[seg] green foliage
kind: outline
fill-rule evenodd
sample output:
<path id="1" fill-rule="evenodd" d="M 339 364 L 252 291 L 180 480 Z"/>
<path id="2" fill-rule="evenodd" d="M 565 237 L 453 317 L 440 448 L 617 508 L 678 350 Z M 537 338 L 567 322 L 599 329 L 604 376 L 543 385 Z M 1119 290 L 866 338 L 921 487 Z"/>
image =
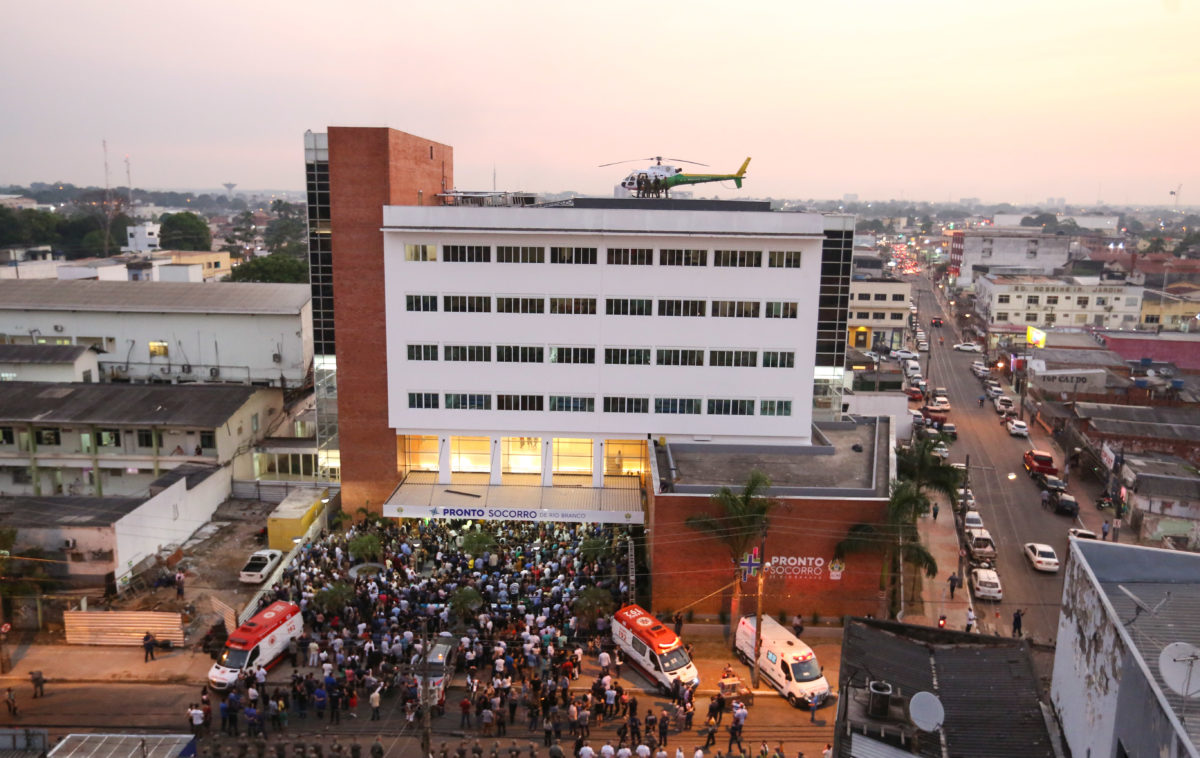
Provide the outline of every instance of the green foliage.
<path id="1" fill-rule="evenodd" d="M 347 547 L 350 555 L 357 560 L 365 562 L 379 559 L 382 555 L 382 546 L 380 538 L 375 534 L 370 533 L 358 534 L 350 540 Z"/>
<path id="2" fill-rule="evenodd" d="M 353 586 L 345 582 L 336 582 L 316 592 L 313 598 L 313 604 L 320 610 L 326 613 L 340 613 L 342 609 L 352 602 L 355 595 Z"/>
<path id="3" fill-rule="evenodd" d="M 614 609 L 614 603 L 611 592 L 593 585 L 582 590 L 576 598 L 572 607 L 580 622 L 587 627 L 594 629 L 598 619 L 610 615 Z"/>
<path id="4" fill-rule="evenodd" d="M 913 482 L 917 493 L 924 499 L 927 507 L 928 501 L 924 493 L 928 490 L 939 492 L 953 498 L 957 489 L 961 486 L 962 477 L 960 471 L 947 464 L 932 452 L 940 440 L 934 439 L 918 439 L 908 448 L 897 447 L 896 452 L 897 472 L 900 479 Z"/>
<path id="5" fill-rule="evenodd" d="M 734 567 L 742 555 L 757 545 L 769 526 L 768 515 L 778 503 L 765 495 L 771 486 L 769 478 L 761 471 L 753 470 L 741 492 L 736 494 L 727 487 L 723 487 L 710 498 L 710 504 L 717 509 L 719 515 L 696 514 L 688 517 L 685 523 L 689 528 L 709 534 L 723 543 L 728 548 Z"/>
<path id="6" fill-rule="evenodd" d="M 184 250 L 207 251 L 212 249 L 212 237 L 207 223 L 203 217 L 191 212 L 181 212 L 163 215 L 160 220 L 160 247 L 165 250 Z"/>
<path id="7" fill-rule="evenodd" d="M 1167 251 L 1165 241 L 1161 236 L 1156 236 L 1151 239 L 1145 251 L 1147 253 L 1159 253 Z"/>
<path id="8" fill-rule="evenodd" d="M 480 592 L 472 587 L 462 587 L 455 591 L 449 598 L 449 603 L 452 615 L 468 624 L 483 604 L 483 598 Z"/>
<path id="9" fill-rule="evenodd" d="M 479 530 L 477 531 L 471 531 L 464 535 L 461 548 L 463 552 L 474 557 L 478 557 L 485 552 L 492 552 L 496 546 L 496 542 L 494 537 L 488 532 Z"/>
<path id="10" fill-rule="evenodd" d="M 589 538 L 582 541 L 579 548 L 579 554 L 581 559 L 586 562 L 598 561 L 612 555 L 612 548 L 609 542 L 605 540 L 597 538 Z"/>
<path id="11" fill-rule="evenodd" d="M 302 257 L 307 254 L 307 229 L 303 219 L 293 216 L 287 216 L 274 219 L 269 222 L 264 232 L 264 243 L 268 251 L 273 254 L 281 254 Z"/>
<path id="12" fill-rule="evenodd" d="M 237 266 L 228 277 L 228 281 L 237 282 L 255 282 L 298 283 L 307 284 L 309 280 L 308 266 L 306 262 L 290 255 L 273 254 L 263 257 L 256 257 L 246 261 Z"/>

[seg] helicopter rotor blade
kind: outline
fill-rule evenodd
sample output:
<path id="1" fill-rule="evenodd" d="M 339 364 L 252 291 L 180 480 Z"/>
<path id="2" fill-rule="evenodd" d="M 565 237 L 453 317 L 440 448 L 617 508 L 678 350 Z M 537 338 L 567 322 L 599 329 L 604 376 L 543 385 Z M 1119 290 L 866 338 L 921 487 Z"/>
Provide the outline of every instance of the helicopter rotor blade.
<path id="1" fill-rule="evenodd" d="M 681 159 L 669 158 L 665 159 L 672 162 L 687 163 L 700 166 L 709 167 L 709 164 L 692 161 Z"/>
<path id="2" fill-rule="evenodd" d="M 650 158 L 632 159 L 626 160 L 601 164 L 597 167 L 606 167 L 624 163 L 646 161 L 652 161 L 656 159 L 653 157 L 648 157 Z"/>

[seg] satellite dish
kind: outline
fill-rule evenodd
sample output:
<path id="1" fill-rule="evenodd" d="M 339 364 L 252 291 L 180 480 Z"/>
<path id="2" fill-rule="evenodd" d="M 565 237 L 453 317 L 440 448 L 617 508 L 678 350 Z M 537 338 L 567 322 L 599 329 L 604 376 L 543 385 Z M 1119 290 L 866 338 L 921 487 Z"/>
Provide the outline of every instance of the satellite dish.
<path id="1" fill-rule="evenodd" d="M 922 691 L 915 694 L 910 700 L 908 705 L 909 719 L 919 730 L 926 732 L 933 732 L 941 728 L 945 716 L 944 707 L 937 696 L 927 691 Z"/>
<path id="2" fill-rule="evenodd" d="M 1159 657 L 1159 671 L 1162 678 L 1169 688 L 1185 698 L 1193 698 L 1200 695 L 1200 669 L 1196 668 L 1200 660 L 1200 648 L 1186 642 L 1174 642 L 1164 647 Z"/>

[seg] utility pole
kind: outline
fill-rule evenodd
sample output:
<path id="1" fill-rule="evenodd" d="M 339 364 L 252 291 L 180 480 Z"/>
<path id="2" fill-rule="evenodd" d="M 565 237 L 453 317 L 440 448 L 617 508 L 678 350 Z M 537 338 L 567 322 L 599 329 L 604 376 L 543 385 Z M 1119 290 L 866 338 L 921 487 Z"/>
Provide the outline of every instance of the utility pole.
<path id="1" fill-rule="evenodd" d="M 422 638 L 422 677 L 421 690 L 422 720 L 421 743 L 422 758 L 429 758 L 432 754 L 432 732 L 431 711 L 433 707 L 429 663 L 429 659 L 431 648 L 431 641 L 428 630 L 428 620 L 423 621 Z"/>
<path id="2" fill-rule="evenodd" d="M 634 543 L 632 535 L 627 533 L 628 565 L 629 584 L 628 591 L 628 600 L 631 604 L 636 603 L 636 563 Z"/>
<path id="3" fill-rule="evenodd" d="M 763 612 L 763 595 L 766 561 L 765 557 L 766 525 L 764 520 L 761 537 L 759 557 L 760 563 L 757 580 L 756 622 L 755 626 L 754 663 L 751 683 L 753 688 L 757 689 L 759 685 L 760 671 L 760 659 Z M 732 619 L 736 635 L 736 628 L 741 619 Z"/>

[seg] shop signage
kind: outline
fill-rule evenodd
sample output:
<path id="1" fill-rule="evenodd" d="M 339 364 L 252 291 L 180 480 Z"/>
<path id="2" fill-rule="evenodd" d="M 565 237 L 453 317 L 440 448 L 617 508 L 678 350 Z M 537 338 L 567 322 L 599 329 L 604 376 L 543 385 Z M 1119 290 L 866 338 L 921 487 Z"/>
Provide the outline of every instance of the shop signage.
<path id="1" fill-rule="evenodd" d="M 767 563 L 766 569 L 768 576 L 777 576 L 787 579 L 828 579 L 836 581 L 841 579 L 845 567 L 843 562 L 836 559 L 829 561 L 819 556 L 787 555 L 772 556 Z"/>
<path id="2" fill-rule="evenodd" d="M 383 516 L 389 518 L 412 518 L 445 520 L 464 519 L 487 521 L 501 521 L 508 520 L 519 521 L 641 524 L 645 522 L 643 512 L 584 510 L 561 511 L 557 510 L 513 507 L 404 505 L 387 503 L 383 507 Z"/>

